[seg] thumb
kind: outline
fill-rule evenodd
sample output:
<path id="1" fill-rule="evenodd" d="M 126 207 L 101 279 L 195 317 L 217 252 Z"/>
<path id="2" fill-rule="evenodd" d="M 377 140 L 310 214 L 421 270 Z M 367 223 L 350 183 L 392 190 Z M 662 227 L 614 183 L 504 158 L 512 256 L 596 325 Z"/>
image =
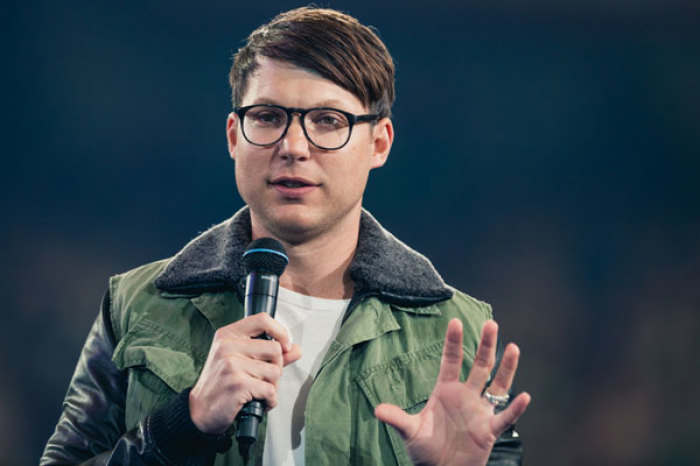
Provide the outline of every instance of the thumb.
<path id="1" fill-rule="evenodd" d="M 302 351 L 300 347 L 296 344 L 291 344 L 290 347 L 291 349 L 287 351 L 283 351 L 283 365 L 286 366 L 300 359 L 302 355 Z"/>
<path id="2" fill-rule="evenodd" d="M 379 405 L 375 409 L 375 416 L 381 421 L 386 423 L 395 429 L 396 429 L 403 439 L 411 438 L 414 434 L 417 428 L 418 421 L 415 417 L 408 414 L 398 407 L 394 405 L 384 403 Z"/>

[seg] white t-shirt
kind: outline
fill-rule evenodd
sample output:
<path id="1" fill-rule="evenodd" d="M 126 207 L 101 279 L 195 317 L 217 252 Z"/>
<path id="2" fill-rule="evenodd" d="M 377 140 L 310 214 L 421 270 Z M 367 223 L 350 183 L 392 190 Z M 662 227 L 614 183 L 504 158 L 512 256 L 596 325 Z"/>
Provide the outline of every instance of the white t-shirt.
<path id="1" fill-rule="evenodd" d="M 343 316 L 350 300 L 317 298 L 300 294 L 280 287 L 279 292 L 275 319 L 287 329 L 293 342 L 302 348 L 302 358 L 284 368 L 278 387 L 278 405 L 267 414 L 267 427 L 263 458 L 263 465 L 304 465 L 304 433 L 305 421 L 304 414 L 306 402 L 311 385 L 331 342 L 338 333 Z"/>

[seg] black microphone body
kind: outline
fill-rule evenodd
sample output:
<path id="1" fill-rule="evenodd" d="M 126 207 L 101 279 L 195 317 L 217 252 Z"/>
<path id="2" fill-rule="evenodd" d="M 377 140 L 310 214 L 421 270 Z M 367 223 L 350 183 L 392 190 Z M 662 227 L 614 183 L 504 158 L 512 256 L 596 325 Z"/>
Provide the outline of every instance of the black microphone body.
<path id="1" fill-rule="evenodd" d="M 243 254 L 243 261 L 247 275 L 244 305 L 245 317 L 264 312 L 274 318 L 275 317 L 279 284 L 279 276 L 283 273 L 288 261 L 284 247 L 276 240 L 269 238 L 262 238 L 252 242 Z M 247 463 L 250 448 L 257 439 L 259 426 L 265 411 L 265 402 L 258 400 L 252 400 L 244 405 L 237 415 L 236 436 L 240 453 Z M 257 338 L 269 338 L 266 334 Z"/>
<path id="2" fill-rule="evenodd" d="M 244 303 L 244 309 L 246 317 L 259 313 L 266 313 L 275 318 L 277 300 L 279 285 L 279 277 L 273 273 L 253 270 L 247 275 L 246 287 L 246 291 Z"/>
<path id="3" fill-rule="evenodd" d="M 274 318 L 276 310 L 277 296 L 279 284 L 279 280 L 276 275 L 268 273 L 259 273 L 254 271 L 247 275 L 246 291 L 244 307 L 246 317 L 263 312 Z M 265 410 L 264 401 L 254 400 L 245 404 L 239 412 L 236 434 L 239 445 L 248 444 L 247 449 L 257 440 L 259 425 Z M 266 334 L 258 338 L 269 338 Z"/>

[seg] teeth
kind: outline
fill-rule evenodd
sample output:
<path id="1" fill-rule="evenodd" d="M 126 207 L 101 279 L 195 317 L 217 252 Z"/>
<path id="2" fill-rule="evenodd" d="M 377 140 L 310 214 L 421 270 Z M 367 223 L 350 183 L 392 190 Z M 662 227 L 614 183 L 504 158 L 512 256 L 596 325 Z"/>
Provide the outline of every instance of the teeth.
<path id="1" fill-rule="evenodd" d="M 289 188 L 295 188 L 305 186 L 305 184 L 300 182 L 294 181 L 282 181 L 281 184 Z"/>

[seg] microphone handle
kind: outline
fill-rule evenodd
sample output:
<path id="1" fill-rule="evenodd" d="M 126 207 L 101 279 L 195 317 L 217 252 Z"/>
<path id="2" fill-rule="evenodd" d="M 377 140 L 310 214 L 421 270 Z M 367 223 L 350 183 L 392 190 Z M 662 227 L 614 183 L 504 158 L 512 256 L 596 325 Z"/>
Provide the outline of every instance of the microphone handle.
<path id="1" fill-rule="evenodd" d="M 264 312 L 275 318 L 278 291 L 279 287 L 279 279 L 277 275 L 260 273 L 253 271 L 247 277 L 246 293 L 244 307 L 245 317 Z M 258 400 L 252 400 L 242 407 L 237 416 L 236 437 L 239 447 L 239 451 L 245 462 L 247 462 L 250 449 L 253 443 L 257 440 L 260 423 L 266 409 L 264 401 Z M 268 335 L 264 334 L 256 338 L 271 339 Z"/>

